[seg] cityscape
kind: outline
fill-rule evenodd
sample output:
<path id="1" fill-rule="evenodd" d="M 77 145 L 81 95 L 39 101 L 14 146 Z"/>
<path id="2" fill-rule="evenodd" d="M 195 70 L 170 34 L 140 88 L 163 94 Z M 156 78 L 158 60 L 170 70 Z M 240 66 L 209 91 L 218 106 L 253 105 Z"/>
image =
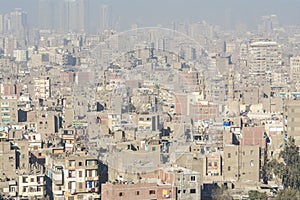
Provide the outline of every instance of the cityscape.
<path id="1" fill-rule="evenodd" d="M 299 3 L 293 0 L 284 8 L 281 0 L 264 9 L 260 7 L 270 0 L 255 0 L 251 3 L 232 0 L 225 4 L 214 0 L 210 3 L 202 0 L 141 1 L 69 0 L 0 0 L 0 200 L 201 200 L 261 200 L 300 199 L 300 24 Z"/>

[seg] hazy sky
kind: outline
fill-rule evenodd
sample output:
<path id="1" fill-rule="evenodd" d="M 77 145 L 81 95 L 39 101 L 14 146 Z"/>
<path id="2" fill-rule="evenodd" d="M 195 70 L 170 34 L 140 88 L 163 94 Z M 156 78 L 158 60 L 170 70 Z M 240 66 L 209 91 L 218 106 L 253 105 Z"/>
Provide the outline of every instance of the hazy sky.
<path id="1" fill-rule="evenodd" d="M 250 26 L 256 25 L 260 18 L 264 15 L 277 14 L 281 24 L 300 24 L 300 0 L 90 0 L 96 5 L 102 4 L 104 3 L 110 5 L 114 19 L 118 19 L 122 28 L 129 27 L 130 24 L 136 23 L 148 26 L 167 23 L 174 20 L 181 21 L 200 21 L 205 20 L 211 23 L 221 25 L 232 25 L 238 22 L 246 23 Z M 23 8 L 29 15 L 29 21 L 32 24 L 36 24 L 37 4 L 38 0 L 0 0 L 0 11 L 1 13 L 9 11 L 17 7 Z M 99 11 L 101 10 L 99 5 Z"/>

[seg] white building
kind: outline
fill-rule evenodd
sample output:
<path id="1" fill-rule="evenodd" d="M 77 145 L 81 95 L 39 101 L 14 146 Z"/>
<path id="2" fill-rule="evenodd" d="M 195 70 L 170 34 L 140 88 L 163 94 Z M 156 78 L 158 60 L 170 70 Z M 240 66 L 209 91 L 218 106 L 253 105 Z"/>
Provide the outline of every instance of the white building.
<path id="1" fill-rule="evenodd" d="M 34 81 L 34 95 L 36 98 L 37 100 L 38 98 L 45 99 L 49 99 L 47 98 L 51 97 L 51 91 L 50 78 L 48 77 L 43 77 L 39 78 L 35 78 Z"/>
<path id="2" fill-rule="evenodd" d="M 16 62 L 24 62 L 28 61 L 28 51 L 26 50 L 14 50 L 13 53 L 13 57 L 14 57 Z"/>
<path id="3" fill-rule="evenodd" d="M 271 73 L 275 71 L 280 70 L 281 64 L 282 66 L 281 54 L 279 50 L 279 46 L 277 42 L 266 40 L 262 40 L 264 41 L 254 41 L 250 43 L 249 48 L 248 58 L 249 74 L 252 76 L 260 79 L 267 76 L 269 81 L 271 78 Z"/>

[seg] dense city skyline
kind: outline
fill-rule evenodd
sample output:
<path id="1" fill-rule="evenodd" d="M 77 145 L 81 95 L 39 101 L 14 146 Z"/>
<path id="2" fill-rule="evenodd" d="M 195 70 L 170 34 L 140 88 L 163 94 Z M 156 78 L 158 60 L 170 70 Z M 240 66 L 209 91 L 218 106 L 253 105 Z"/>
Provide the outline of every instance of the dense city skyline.
<path id="1" fill-rule="evenodd" d="M 0 0 L 0 200 L 203 200 L 233 199 L 262 200 L 299 199 L 300 191 L 300 29 L 299 0 L 210 0 L 151 0 Z"/>
<path id="2" fill-rule="evenodd" d="M 101 16 L 99 16 L 99 12 L 101 12 L 101 4 L 107 4 L 110 8 L 113 25 L 121 29 L 129 29 L 132 24 L 139 24 L 142 26 L 155 26 L 159 24 L 168 24 L 174 21 L 185 22 L 187 21 L 192 22 L 205 20 L 209 23 L 224 26 L 227 28 L 235 28 L 235 25 L 244 24 L 251 28 L 255 27 L 259 23 L 262 16 L 274 14 L 278 15 L 280 24 L 287 25 L 299 24 L 300 13 L 297 11 L 300 6 L 300 2 L 296 0 L 290 0 L 286 1 L 282 0 L 277 1 L 267 0 L 242 1 L 236 0 L 223 1 L 219 0 L 207 1 L 203 1 L 191 0 L 187 2 L 182 0 L 167 0 L 163 1 L 153 0 L 155 1 L 142 0 L 122 1 L 115 0 L 109 1 L 86 0 L 85 3 L 89 2 L 90 8 L 90 20 L 97 20 L 101 21 Z M 29 0 L 25 2 L 20 0 L 15 0 L 11 1 L 1 0 L 0 5 L 2 5 L 0 9 L 0 13 L 3 13 L 11 11 L 15 8 L 21 8 L 28 13 L 30 26 L 38 27 L 38 4 L 39 0 Z"/>

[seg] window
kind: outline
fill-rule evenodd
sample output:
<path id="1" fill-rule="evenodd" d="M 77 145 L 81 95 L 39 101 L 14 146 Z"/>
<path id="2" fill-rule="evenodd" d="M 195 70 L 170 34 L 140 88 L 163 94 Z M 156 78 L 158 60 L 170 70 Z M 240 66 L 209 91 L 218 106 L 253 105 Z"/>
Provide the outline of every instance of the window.
<path id="1" fill-rule="evenodd" d="M 136 191 L 135 193 L 136 195 L 140 195 L 140 191 Z"/>
<path id="2" fill-rule="evenodd" d="M 119 192 L 119 196 L 124 196 L 124 193 L 123 192 Z"/>
<path id="3" fill-rule="evenodd" d="M 80 162 L 79 161 L 78 166 L 83 166 L 83 164 L 84 163 Z"/>
<path id="4" fill-rule="evenodd" d="M 231 153 L 228 153 L 228 158 L 231 158 Z"/>
<path id="5" fill-rule="evenodd" d="M 156 151 L 156 147 L 152 147 L 152 151 Z"/>
<path id="6" fill-rule="evenodd" d="M 186 193 L 186 190 L 183 190 L 183 193 Z"/>
<path id="7" fill-rule="evenodd" d="M 250 162 L 250 166 L 253 167 L 254 165 L 254 161 L 252 159 Z"/>
<path id="8" fill-rule="evenodd" d="M 228 166 L 228 171 L 231 171 L 231 166 Z"/>
<path id="9" fill-rule="evenodd" d="M 27 183 L 27 177 L 23 177 L 23 183 Z"/>
<path id="10" fill-rule="evenodd" d="M 75 178 L 76 176 L 76 172 L 74 170 L 70 170 L 68 176 L 70 178 Z"/>
<path id="11" fill-rule="evenodd" d="M 93 177 L 92 170 L 87 170 L 87 177 Z"/>
<path id="12" fill-rule="evenodd" d="M 74 167 L 75 165 L 75 160 L 70 160 L 69 163 L 69 167 L 72 167 L 70 166 Z"/>
<path id="13" fill-rule="evenodd" d="M 82 171 L 79 171 L 79 177 L 82 177 Z"/>
<path id="14" fill-rule="evenodd" d="M 195 176 L 191 176 L 191 180 L 190 178 L 191 181 L 195 181 L 196 177 L 195 179 Z"/>
<path id="15" fill-rule="evenodd" d="M 213 163 L 209 162 L 208 166 L 212 166 L 212 164 Z"/>
<path id="16" fill-rule="evenodd" d="M 155 190 L 150 190 L 149 192 L 150 196 L 151 194 L 155 194 Z"/>
<path id="17" fill-rule="evenodd" d="M 80 182 L 79 185 L 79 189 L 82 189 L 83 187 L 83 183 Z"/>
<path id="18" fill-rule="evenodd" d="M 214 166 L 217 167 L 217 162 L 214 162 Z"/>
<path id="19" fill-rule="evenodd" d="M 181 190 L 178 190 L 178 193 L 181 193 Z"/>
<path id="20" fill-rule="evenodd" d="M 190 189 L 190 193 L 193 194 L 195 194 L 196 193 L 196 189 Z"/>
<path id="21" fill-rule="evenodd" d="M 71 182 L 69 182 L 68 185 L 68 189 L 71 189 L 72 187 Z"/>
<path id="22" fill-rule="evenodd" d="M 34 178 L 32 178 L 31 177 L 30 182 L 34 182 Z"/>
<path id="23" fill-rule="evenodd" d="M 9 188 L 9 192 L 15 192 L 15 189 L 17 188 L 10 186 Z"/>

